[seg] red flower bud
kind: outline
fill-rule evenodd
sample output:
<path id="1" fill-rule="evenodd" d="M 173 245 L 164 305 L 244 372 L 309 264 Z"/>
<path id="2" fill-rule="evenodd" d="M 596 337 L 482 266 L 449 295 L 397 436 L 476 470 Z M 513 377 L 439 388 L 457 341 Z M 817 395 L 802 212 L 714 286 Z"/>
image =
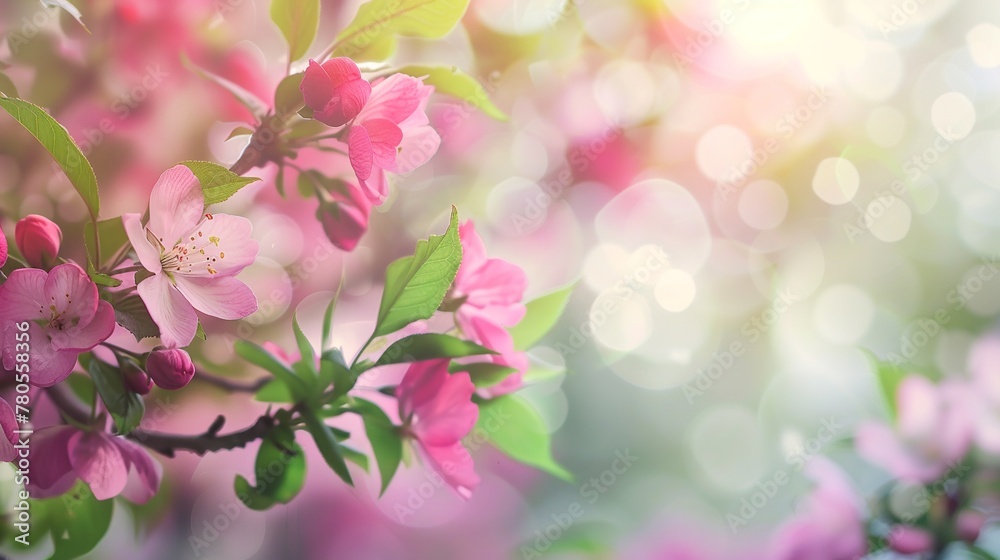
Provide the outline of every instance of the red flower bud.
<path id="1" fill-rule="evenodd" d="M 932 549 L 934 545 L 933 537 L 926 531 L 916 527 L 904 525 L 897 525 L 892 528 L 888 537 L 888 543 L 891 549 L 902 554 L 915 554 L 927 551 Z"/>
<path id="2" fill-rule="evenodd" d="M 120 368 L 124 377 L 126 387 L 133 392 L 142 395 L 149 394 L 153 384 L 151 379 L 135 360 L 128 358 L 121 358 L 120 356 L 119 361 Z"/>
<path id="3" fill-rule="evenodd" d="M 176 390 L 182 388 L 188 384 L 195 374 L 195 367 L 188 353 L 181 349 L 159 349 L 150 353 L 146 361 L 146 373 L 158 387 L 169 390 Z"/>
<path id="4" fill-rule="evenodd" d="M 56 259 L 62 242 L 62 232 L 58 225 L 43 216 L 35 215 L 29 215 L 17 223 L 15 229 L 15 239 L 17 246 L 28 265 L 32 267 L 48 270 L 56 264 Z"/>
<path id="5" fill-rule="evenodd" d="M 978 539 L 980 532 L 986 521 L 986 517 L 983 513 L 973 510 L 963 510 L 957 515 L 956 522 L 956 531 L 960 539 L 968 543 L 973 543 Z"/>

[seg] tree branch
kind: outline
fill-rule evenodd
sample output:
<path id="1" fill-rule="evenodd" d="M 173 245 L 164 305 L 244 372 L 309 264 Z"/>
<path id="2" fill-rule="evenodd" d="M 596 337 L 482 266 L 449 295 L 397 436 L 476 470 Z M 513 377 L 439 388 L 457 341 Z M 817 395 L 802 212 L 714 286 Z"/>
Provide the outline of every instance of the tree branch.
<path id="1" fill-rule="evenodd" d="M 194 379 L 220 388 L 232 392 L 255 393 L 268 383 L 273 378 L 263 377 L 251 382 L 244 382 L 215 375 L 199 369 L 196 372 Z"/>

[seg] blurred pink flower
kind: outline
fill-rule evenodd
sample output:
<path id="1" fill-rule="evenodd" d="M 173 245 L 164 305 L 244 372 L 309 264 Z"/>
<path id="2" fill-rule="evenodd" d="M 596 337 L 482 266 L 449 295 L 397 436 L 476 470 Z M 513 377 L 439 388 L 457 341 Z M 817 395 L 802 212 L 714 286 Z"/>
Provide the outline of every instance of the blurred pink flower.
<path id="1" fill-rule="evenodd" d="M 140 446 L 122 437 L 112 435 L 102 430 L 86 432 L 66 424 L 44 428 L 35 432 L 31 453 L 34 467 L 29 486 L 32 496 L 45 498 L 59 495 L 70 489 L 78 478 L 88 484 L 97 499 L 104 500 L 123 494 L 125 498 L 136 503 L 145 503 L 157 492 L 162 474 L 162 467 Z"/>
<path id="2" fill-rule="evenodd" d="M 63 236 L 62 232 L 58 225 L 47 218 L 37 215 L 28 215 L 17 223 L 15 227 L 15 240 L 18 248 L 28 265 L 34 268 L 49 269 L 56 263 Z"/>
<path id="3" fill-rule="evenodd" d="M 974 427 L 974 417 L 970 410 L 971 394 L 965 385 L 955 381 L 947 381 L 936 386 L 924 377 L 914 375 L 902 380 L 897 390 L 898 419 L 895 429 L 881 422 L 866 422 L 857 427 L 856 444 L 860 455 L 899 478 L 924 483 L 935 480 L 966 455 L 971 445 Z"/>
<path id="4" fill-rule="evenodd" d="M 328 59 L 321 65 L 311 59 L 300 86 L 305 105 L 314 111 L 313 118 L 333 128 L 345 125 L 359 114 L 371 95 L 372 87 L 368 81 L 362 78 L 358 67 L 351 59 L 344 57 Z"/>
<path id="5" fill-rule="evenodd" d="M 463 249 L 463 258 L 449 297 L 452 301 L 460 302 L 455 314 L 459 326 L 464 334 L 472 340 L 499 353 L 490 358 L 495 364 L 516 368 L 516 372 L 499 384 L 491 388 L 482 396 L 491 397 L 509 393 L 520 387 L 522 377 L 528 366 L 528 361 L 524 353 L 515 351 L 512 338 L 507 329 L 521 321 L 525 313 L 525 307 L 521 302 L 527 286 L 527 277 L 520 267 L 501 259 L 487 257 L 484 243 L 470 220 L 460 226 L 459 232 Z"/>
<path id="6" fill-rule="evenodd" d="M 18 437 L 14 431 L 19 429 L 13 409 L 6 400 L 0 398 L 0 426 L 3 432 L 3 437 L 0 437 L 0 462 L 14 462 L 17 457 L 17 451 L 14 446 L 18 444 Z"/>
<path id="7" fill-rule="evenodd" d="M 160 338 L 167 347 L 186 347 L 195 337 L 198 321 L 195 310 L 216 317 L 229 320 L 241 319 L 257 311 L 257 301 L 250 288 L 234 276 L 255 261 L 259 244 L 250 237 L 252 226 L 248 219 L 224 214 L 204 214 L 204 198 L 198 180 L 186 166 L 178 165 L 163 173 L 153 188 L 150 198 L 149 222 L 143 227 L 139 213 L 125 214 L 122 218 L 126 232 L 140 262 L 153 275 L 137 283 L 137 291 L 160 330 Z"/>
<path id="8" fill-rule="evenodd" d="M 888 536 L 888 543 L 891 549 L 902 554 L 918 554 L 931 550 L 934 545 L 934 540 L 931 534 L 921 528 L 905 525 L 896 525 L 892 527 Z"/>
<path id="9" fill-rule="evenodd" d="M 801 509 L 778 529 L 771 541 L 769 558 L 773 560 L 855 560 L 864 556 L 867 550 L 867 543 L 863 525 L 861 501 L 845 475 L 834 463 L 823 457 L 816 457 L 807 464 L 806 471 L 817 484 L 810 496 L 806 498 Z"/>
<path id="10" fill-rule="evenodd" d="M 980 449 L 994 455 L 1000 455 L 1000 333 L 993 333 L 982 337 L 974 343 L 969 353 L 967 368 L 971 374 L 972 392 L 970 405 L 975 416 L 974 427 L 975 442 Z"/>
<path id="11" fill-rule="evenodd" d="M 470 400 L 475 389 L 467 373 L 449 373 L 447 359 L 412 363 L 395 392 L 399 406 L 399 414 L 407 434 L 415 439 L 435 470 L 464 498 L 469 498 L 479 482 L 470 454 L 462 444 L 461 439 L 471 431 L 478 419 L 478 407 Z"/>
<path id="12" fill-rule="evenodd" d="M 344 190 L 330 190 L 331 201 L 321 201 L 317 213 L 317 219 L 322 223 L 324 231 L 331 242 L 337 247 L 345 251 L 352 251 L 366 232 L 371 211 L 371 203 L 358 186 L 344 182 Z"/>
<path id="13" fill-rule="evenodd" d="M 1 227 L 0 230 L 0 267 L 2 267 L 6 262 L 8 258 L 8 243 Z"/>
<path id="14" fill-rule="evenodd" d="M 5 369 L 14 370 L 17 364 L 18 332 L 17 324 L 27 321 L 30 341 L 30 383 L 40 386 L 51 386 L 65 379 L 71 372 L 80 353 L 88 351 L 112 335 L 115 327 L 114 311 L 109 303 L 99 299 L 97 287 L 80 267 L 69 263 L 56 266 L 49 272 L 36 269 L 21 269 L 13 271 L 8 279 L 0 288 L 0 324 L 4 325 L 3 338 L 3 364 Z"/>
<path id="15" fill-rule="evenodd" d="M 357 116 L 348 134 L 348 148 L 351 164 L 367 196 L 373 203 L 380 204 L 388 195 L 388 185 L 385 172 L 406 173 L 424 164 L 437 152 L 441 139 L 437 132 L 430 126 L 426 111 L 427 100 L 435 88 L 423 84 L 423 80 L 402 74 L 394 74 L 374 84 L 369 101 Z"/>

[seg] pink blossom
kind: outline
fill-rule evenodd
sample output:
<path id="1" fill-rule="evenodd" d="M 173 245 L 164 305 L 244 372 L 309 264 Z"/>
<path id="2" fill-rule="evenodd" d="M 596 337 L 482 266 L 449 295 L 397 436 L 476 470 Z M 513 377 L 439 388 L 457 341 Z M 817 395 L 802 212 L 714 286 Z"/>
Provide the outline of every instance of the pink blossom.
<path id="1" fill-rule="evenodd" d="M 817 484 L 810 496 L 806 498 L 801 509 L 778 529 L 771 542 L 769 558 L 773 560 L 855 560 L 864 556 L 867 550 L 867 543 L 863 526 L 861 501 L 845 475 L 834 463 L 823 457 L 816 457 L 809 462 L 805 470 Z"/>
<path id="2" fill-rule="evenodd" d="M 112 435 L 101 430 L 83 431 L 69 425 L 59 425 L 38 430 L 33 437 L 31 452 L 33 470 L 29 486 L 31 495 L 44 498 L 59 495 L 69 490 L 78 478 L 86 482 L 97 499 L 104 500 L 123 494 L 127 499 L 136 503 L 145 503 L 157 492 L 162 474 L 162 467 L 140 446 L 122 437 Z"/>
<path id="3" fill-rule="evenodd" d="M 975 443 L 985 452 L 995 455 L 1000 455 L 1000 333 L 992 333 L 981 338 L 974 343 L 969 353 L 967 367 L 970 373 L 973 388 L 969 404 L 975 416 Z"/>
<path id="4" fill-rule="evenodd" d="M 430 125 L 425 110 L 427 102 L 434 88 L 423 84 L 423 80 L 402 74 L 394 74 L 374 85 L 368 102 L 357 116 L 348 134 L 349 158 L 356 175 L 367 196 L 373 203 L 380 204 L 388 195 L 388 185 L 385 172 L 406 173 L 426 163 L 436 152 L 440 144 L 440 137 Z"/>
<path id="5" fill-rule="evenodd" d="M 29 266 L 36 268 L 49 269 L 56 263 L 63 235 L 59 226 L 47 218 L 37 215 L 28 215 L 17 223 L 15 227 L 15 240 L 19 250 Z"/>
<path id="6" fill-rule="evenodd" d="M 30 342 L 30 382 L 39 386 L 51 386 L 65 379 L 71 372 L 80 353 L 88 351 L 111 336 L 115 327 L 114 311 L 109 303 L 99 299 L 97 287 L 83 270 L 74 264 L 63 264 L 55 267 L 49 272 L 36 269 L 21 269 L 13 271 L 8 279 L 0 288 L 0 322 L 3 326 L 3 364 L 5 369 L 14 370 L 17 364 L 16 351 L 19 331 L 17 324 L 29 322 L 28 335 Z"/>
<path id="7" fill-rule="evenodd" d="M 414 363 L 410 366 L 395 392 L 399 405 L 399 414 L 407 433 L 414 438 L 435 470 L 463 497 L 468 498 L 479 482 L 470 454 L 462 444 L 460 440 L 472 430 L 478 417 L 478 407 L 470 400 L 475 389 L 467 373 L 448 373 L 448 360 L 435 360 Z"/>
<path id="8" fill-rule="evenodd" d="M 333 201 L 321 201 L 320 206 L 317 211 L 317 219 L 322 223 L 324 231 L 332 243 L 339 248 L 346 251 L 352 251 L 366 232 L 368 228 L 368 222 L 371 210 L 371 203 L 356 185 L 344 183 L 344 191 L 334 190 L 329 193 Z"/>
<path id="9" fill-rule="evenodd" d="M 525 307 L 521 302 L 527 286 L 527 277 L 521 268 L 500 258 L 487 258 L 484 244 L 471 221 L 467 221 L 458 228 L 463 250 L 463 258 L 449 297 L 460 304 L 456 312 L 456 319 L 463 333 L 470 339 L 499 353 L 491 358 L 495 364 L 516 368 L 516 372 L 498 385 L 490 388 L 483 396 L 492 397 L 508 393 L 520 387 L 522 377 L 528 366 L 527 357 L 514 349 L 513 339 L 507 329 L 517 324 L 525 315 Z"/>
<path id="10" fill-rule="evenodd" d="M 859 454 L 899 478 L 924 483 L 934 481 L 965 456 L 971 445 L 975 421 L 969 410 L 970 393 L 965 386 L 955 381 L 948 381 L 936 386 L 924 377 L 913 375 L 903 380 L 897 390 L 898 419 L 895 428 L 880 422 L 867 422 L 857 428 L 856 443 Z"/>
<path id="11" fill-rule="evenodd" d="M 305 105 L 314 111 L 313 118 L 333 127 L 343 126 L 359 114 L 372 93 L 372 88 L 369 82 L 362 78 L 358 66 L 349 58 L 342 57 L 329 59 L 321 65 L 311 59 L 300 86 Z"/>
<path id="12" fill-rule="evenodd" d="M 259 244 L 250 237 L 252 226 L 248 219 L 229 215 L 204 213 L 204 198 L 198 180 L 186 166 L 178 165 L 163 173 L 153 188 L 150 199 L 149 221 L 143 226 L 140 214 L 125 214 L 122 218 L 126 232 L 140 262 L 153 275 L 137 283 L 137 291 L 160 330 L 160 338 L 167 347 L 186 347 L 194 338 L 198 322 L 196 310 L 211 316 L 229 320 L 241 319 L 257 311 L 257 301 L 250 288 L 234 276 L 255 261 Z"/>

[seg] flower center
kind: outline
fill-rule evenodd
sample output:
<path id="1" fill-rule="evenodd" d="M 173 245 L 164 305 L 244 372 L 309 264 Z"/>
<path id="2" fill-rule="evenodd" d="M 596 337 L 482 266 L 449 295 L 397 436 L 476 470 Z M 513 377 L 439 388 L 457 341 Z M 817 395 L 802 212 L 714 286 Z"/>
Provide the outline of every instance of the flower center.
<path id="1" fill-rule="evenodd" d="M 225 258 L 225 253 L 219 250 L 222 238 L 212 235 L 205 235 L 202 225 L 208 220 L 214 219 L 211 214 L 206 214 L 204 219 L 196 229 L 183 238 L 167 252 L 162 239 L 156 239 L 161 248 L 160 264 L 163 270 L 169 274 L 177 273 L 184 275 L 193 274 L 204 271 L 211 275 L 219 274 L 214 265 L 217 261 Z"/>

